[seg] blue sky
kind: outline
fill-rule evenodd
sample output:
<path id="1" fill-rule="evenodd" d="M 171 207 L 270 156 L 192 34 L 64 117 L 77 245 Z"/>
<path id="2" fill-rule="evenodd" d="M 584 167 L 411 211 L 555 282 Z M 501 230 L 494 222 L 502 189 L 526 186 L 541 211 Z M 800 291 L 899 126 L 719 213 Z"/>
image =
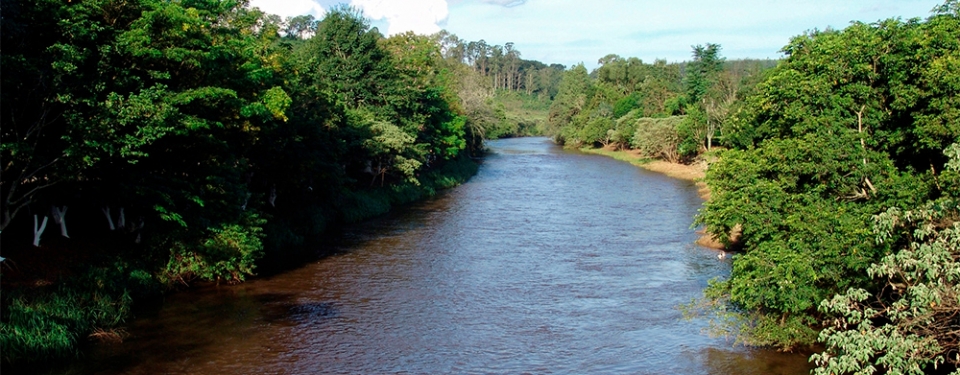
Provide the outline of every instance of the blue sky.
<path id="1" fill-rule="evenodd" d="M 941 0 L 658 0 L 350 0 L 351 4 L 361 9 L 385 35 L 409 31 L 426 34 L 444 29 L 468 41 L 485 40 L 489 45 L 513 42 L 524 58 L 570 66 L 582 62 L 589 68 L 596 67 L 598 59 L 611 53 L 626 57 L 638 57 L 647 62 L 662 58 L 672 61 L 689 60 L 692 45 L 714 43 L 722 45 L 722 55 L 727 58 L 780 58 L 779 50 L 794 36 L 813 29 L 844 28 L 852 21 L 873 22 L 888 18 L 925 18 Z M 312 14 L 320 18 L 324 10 L 344 1 L 320 0 L 251 0 L 252 5 L 282 16 Z"/>

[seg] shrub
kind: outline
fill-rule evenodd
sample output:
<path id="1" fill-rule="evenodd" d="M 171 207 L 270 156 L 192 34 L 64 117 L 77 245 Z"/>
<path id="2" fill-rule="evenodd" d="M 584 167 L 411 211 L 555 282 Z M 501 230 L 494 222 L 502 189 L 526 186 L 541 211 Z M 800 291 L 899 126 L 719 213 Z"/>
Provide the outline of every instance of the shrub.
<path id="1" fill-rule="evenodd" d="M 247 275 L 253 275 L 255 263 L 262 255 L 263 247 L 261 239 L 264 220 L 254 213 L 247 212 L 240 223 L 223 225 L 219 228 L 209 229 L 209 235 L 192 247 L 188 241 L 178 241 L 173 244 L 170 257 L 163 274 L 166 281 L 178 281 L 184 283 L 194 279 L 234 282 L 243 281 Z"/>
<path id="2" fill-rule="evenodd" d="M 636 121 L 636 130 L 632 142 L 634 148 L 640 150 L 645 156 L 663 159 L 672 162 L 677 162 L 681 159 L 678 148 L 681 140 L 678 130 L 679 125 L 683 122 L 686 116 L 673 116 L 665 118 L 641 118 Z"/>

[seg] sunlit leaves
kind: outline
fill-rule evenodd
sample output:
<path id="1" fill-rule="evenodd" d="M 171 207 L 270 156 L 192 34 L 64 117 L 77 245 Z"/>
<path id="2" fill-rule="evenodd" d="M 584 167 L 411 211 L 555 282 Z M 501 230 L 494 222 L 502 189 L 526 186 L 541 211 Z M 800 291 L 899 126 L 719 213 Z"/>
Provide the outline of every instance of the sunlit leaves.
<path id="1" fill-rule="evenodd" d="M 955 221 L 960 213 L 960 207 L 954 199 L 943 199 L 926 204 L 917 210 L 905 211 L 893 209 L 876 216 L 875 230 L 879 240 L 889 240 L 896 231 L 912 239 L 907 247 L 887 255 L 879 262 L 869 267 L 868 274 L 882 283 L 883 294 L 878 299 L 863 289 L 852 288 L 822 302 L 819 309 L 837 316 L 820 335 L 820 340 L 827 345 L 827 351 L 813 356 L 810 360 L 818 364 L 817 374 L 833 374 L 842 373 L 871 374 L 878 372 L 908 374 L 924 374 L 931 368 L 948 362 L 955 367 L 960 362 L 955 317 L 960 311 L 960 261 L 960 222 Z"/>
<path id="2" fill-rule="evenodd" d="M 721 287 L 735 305 L 747 309 L 746 318 L 774 324 L 758 324 L 745 331 L 747 335 L 780 338 L 769 343 L 786 348 L 813 342 L 812 330 L 805 333 L 789 322 L 814 322 L 824 315 L 838 314 L 837 309 L 816 310 L 817 303 L 850 288 L 873 288 L 873 277 L 866 270 L 901 242 L 901 232 L 881 241 L 871 232 L 872 216 L 888 209 L 907 209 L 947 193 L 949 173 L 943 173 L 946 160 L 939 151 L 960 137 L 957 119 L 957 85 L 960 25 L 955 16 L 937 15 L 925 21 L 886 20 L 871 24 L 855 23 L 841 31 L 816 31 L 795 38 L 783 49 L 789 56 L 743 102 L 725 127 L 727 141 L 738 150 L 725 151 L 707 173 L 713 196 L 698 218 L 717 237 L 725 240 L 734 228 L 741 229 L 739 241 L 745 253 L 736 258 L 730 280 L 710 288 Z"/>

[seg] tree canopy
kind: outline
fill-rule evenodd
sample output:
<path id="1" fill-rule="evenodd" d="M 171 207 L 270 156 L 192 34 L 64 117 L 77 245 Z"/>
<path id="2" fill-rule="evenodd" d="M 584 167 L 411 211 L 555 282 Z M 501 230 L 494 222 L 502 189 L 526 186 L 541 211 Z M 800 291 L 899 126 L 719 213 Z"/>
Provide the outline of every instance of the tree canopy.
<path id="1" fill-rule="evenodd" d="M 855 23 L 843 30 L 814 31 L 793 39 L 783 50 L 788 56 L 735 109 L 723 124 L 724 142 L 733 149 L 721 153 L 706 175 L 713 194 L 698 218 L 715 237 L 727 239 L 734 228 L 742 229 L 738 244 L 745 251 L 736 257 L 731 278 L 715 283 L 707 290 L 708 301 L 727 301 L 740 310 L 725 316 L 729 325 L 747 343 L 788 348 L 815 343 L 822 322 L 852 311 L 841 309 L 835 294 L 856 290 L 849 298 L 863 299 L 868 293 L 885 302 L 895 297 L 875 281 L 879 270 L 908 265 L 894 265 L 912 243 L 907 231 L 873 231 L 876 215 L 888 212 L 886 222 L 904 212 L 925 212 L 926 202 L 956 195 L 956 186 L 948 182 L 946 149 L 960 139 L 958 103 L 960 68 L 960 20 L 954 3 L 927 19 L 891 19 L 870 24 Z M 857 355 L 835 335 L 828 334 L 831 343 L 850 355 Z M 854 325 L 864 321 L 844 315 Z M 842 366 L 833 370 L 854 371 Z"/>
<path id="2" fill-rule="evenodd" d="M 90 325 L 116 325 L 125 315 L 125 299 L 133 290 L 129 280 L 170 286 L 206 280 L 233 283 L 252 275 L 264 259 L 279 263 L 298 256 L 298 246 L 319 235 L 329 223 L 349 221 L 385 212 L 391 205 L 417 199 L 468 175 L 474 163 L 467 157 L 482 151 L 482 133 L 472 127 L 459 94 L 461 79 L 453 72 L 470 67 L 444 57 L 438 37 L 403 34 L 386 38 L 355 9 L 343 6 L 332 9 L 319 21 L 306 16 L 283 20 L 239 1 L 94 0 L 73 2 L 3 0 L 3 68 L 0 113 L 3 122 L 0 155 L 4 162 L 0 185 L 4 258 L 26 262 L 31 245 L 68 249 L 92 249 L 87 264 L 58 264 L 58 268 L 92 267 L 102 271 L 74 270 L 99 280 L 71 285 L 114 285 L 109 298 L 89 299 L 90 294 L 41 289 L 29 295 L 4 290 L 0 334 L 4 361 L 65 354 Z M 72 324 L 55 317 L 59 313 L 36 307 L 58 298 L 77 298 L 59 307 L 92 310 L 97 303 L 109 303 L 116 320 L 105 321 L 79 316 Z M 31 244 L 30 224 L 47 220 L 49 212 L 62 227 L 62 239 L 35 225 Z"/>

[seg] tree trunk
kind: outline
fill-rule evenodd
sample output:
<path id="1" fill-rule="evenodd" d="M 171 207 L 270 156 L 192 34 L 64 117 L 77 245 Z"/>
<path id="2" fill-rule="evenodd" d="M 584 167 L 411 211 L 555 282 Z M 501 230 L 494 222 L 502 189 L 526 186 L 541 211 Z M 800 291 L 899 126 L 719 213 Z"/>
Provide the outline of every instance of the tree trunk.
<path id="1" fill-rule="evenodd" d="M 137 234 L 135 241 L 136 245 L 137 244 L 141 243 L 141 238 L 142 230 L 145 224 L 144 218 L 141 216 L 139 220 L 139 224 L 135 226 L 134 227 Z"/>
<path id="2" fill-rule="evenodd" d="M 122 207 L 121 206 L 119 216 L 116 227 L 119 229 L 125 229 L 126 225 L 125 220 L 124 208 Z"/>
<path id="3" fill-rule="evenodd" d="M 45 229 L 48 221 L 48 217 L 44 216 L 42 223 L 38 228 L 38 217 L 35 213 L 34 218 L 34 235 L 33 246 L 39 247 L 39 244 L 41 235 Z"/>
<path id="4" fill-rule="evenodd" d="M 61 235 L 66 238 L 69 238 L 65 222 L 65 215 L 67 211 L 68 207 L 64 205 L 62 210 L 56 206 L 52 206 L 52 216 L 55 222 L 60 225 Z"/>
<path id="5" fill-rule="evenodd" d="M 275 207 L 275 203 L 277 196 L 276 187 L 274 184 L 271 188 L 270 194 L 268 200 L 268 201 L 271 206 L 271 207 Z"/>
<path id="6" fill-rule="evenodd" d="M 860 136 L 860 142 L 862 149 L 864 153 L 863 162 L 864 167 L 867 168 L 867 159 L 866 154 L 867 150 L 865 144 L 863 125 L 863 113 L 865 109 L 865 105 L 863 105 L 857 113 L 858 121 L 858 133 Z M 864 176 L 864 180 L 867 185 L 874 194 L 876 194 L 877 190 L 871 182 L 868 176 Z"/>
<path id="7" fill-rule="evenodd" d="M 252 195 L 252 193 L 248 192 L 246 193 L 245 199 L 242 205 L 241 206 L 241 210 L 244 211 L 247 209 L 247 206 Z"/>
<path id="8" fill-rule="evenodd" d="M 712 142 L 713 134 L 715 130 L 712 125 L 708 127 L 706 138 L 706 143 L 707 151 L 710 151 L 712 147 Z"/>
<path id="9" fill-rule="evenodd" d="M 110 213 L 110 206 L 106 206 L 102 208 L 102 211 L 105 215 L 109 225 L 109 229 L 112 231 L 116 230 L 116 227 Z"/>

